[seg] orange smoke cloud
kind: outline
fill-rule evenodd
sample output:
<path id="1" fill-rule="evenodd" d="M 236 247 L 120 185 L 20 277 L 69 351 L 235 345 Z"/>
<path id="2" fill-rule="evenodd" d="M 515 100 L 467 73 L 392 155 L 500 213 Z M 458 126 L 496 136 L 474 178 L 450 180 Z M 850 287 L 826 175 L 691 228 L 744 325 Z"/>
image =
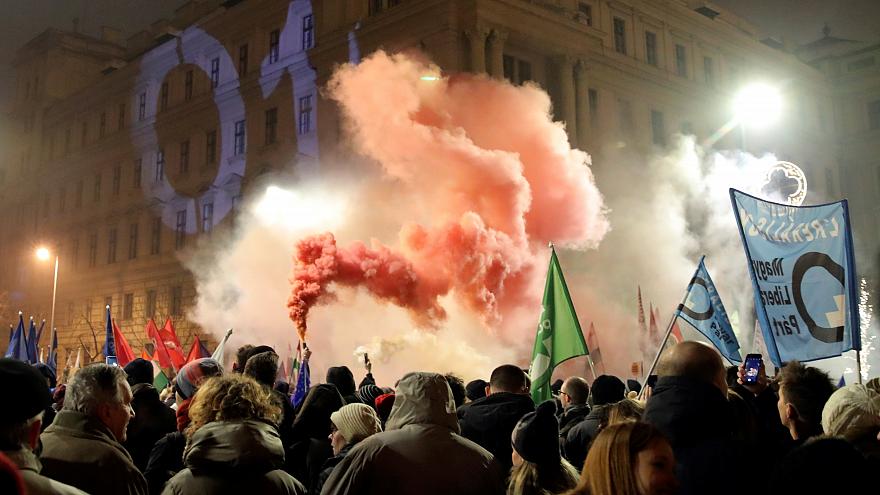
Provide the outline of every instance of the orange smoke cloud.
<path id="1" fill-rule="evenodd" d="M 424 81 L 421 76 L 438 74 L 437 68 L 407 56 L 376 53 L 358 65 L 343 65 L 328 83 L 328 95 L 339 103 L 354 150 L 379 164 L 386 176 L 397 181 L 420 201 L 412 207 L 413 217 L 429 220 L 402 226 L 396 247 L 386 247 L 374 239 L 370 248 L 359 242 L 341 250 L 330 233 L 309 237 L 297 243 L 288 308 L 292 319 L 303 337 L 310 307 L 333 300 L 331 283 L 362 287 L 379 299 L 408 309 L 417 326 L 437 327 L 446 314 L 437 299 L 451 292 L 464 306 L 478 314 L 486 326 L 496 329 L 512 311 L 525 305 L 537 305 L 541 295 L 535 280 L 544 274 L 536 265 L 546 262 L 546 242 L 577 248 L 595 248 L 609 229 L 602 198 L 594 182 L 587 153 L 570 147 L 563 126 L 551 120 L 551 101 L 544 91 L 533 85 L 516 86 L 482 76 L 463 75 Z"/>

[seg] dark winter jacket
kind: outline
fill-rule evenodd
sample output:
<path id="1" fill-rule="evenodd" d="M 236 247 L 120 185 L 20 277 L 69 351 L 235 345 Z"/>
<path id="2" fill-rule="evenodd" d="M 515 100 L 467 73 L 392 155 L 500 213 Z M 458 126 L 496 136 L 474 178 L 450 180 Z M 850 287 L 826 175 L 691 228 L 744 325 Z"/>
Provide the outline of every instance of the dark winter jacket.
<path id="1" fill-rule="evenodd" d="M 132 400 L 131 405 L 135 415 L 129 423 L 127 430 L 127 438 L 123 445 L 129 453 L 138 469 L 144 472 L 148 462 L 150 454 L 156 442 L 168 433 L 175 431 L 176 427 L 176 419 L 174 411 L 161 402 L 158 391 L 150 384 L 137 384 L 132 389 Z"/>
<path id="2" fill-rule="evenodd" d="M 146 481 L 132 461 L 131 457 L 106 426 L 98 420 L 76 411 L 63 409 L 58 413 L 52 425 L 43 432 L 41 439 L 43 448 L 40 458 L 42 465 L 41 474 L 94 495 L 146 495 L 147 491 Z"/>
<path id="3" fill-rule="evenodd" d="M 311 388 L 302 403 L 293 424 L 291 432 L 291 444 L 287 446 L 285 470 L 309 487 L 316 482 L 324 462 L 332 456 L 332 448 L 328 438 L 331 431 L 330 415 L 344 405 L 343 400 L 335 386 L 328 384 L 320 384 Z"/>
<path id="4" fill-rule="evenodd" d="M 732 475 L 742 463 L 740 444 L 733 438 L 736 427 L 732 408 L 720 390 L 713 385 L 682 377 L 661 377 L 654 388 L 643 417 L 644 421 L 657 427 L 670 441 L 677 463 L 677 476 L 680 483 L 679 494 L 684 495 L 713 493 L 718 494 L 739 494 L 748 489 L 739 482 L 744 478 Z"/>
<path id="5" fill-rule="evenodd" d="M 590 446 L 593 440 L 598 433 L 600 420 L 606 405 L 596 406 L 578 421 L 570 427 L 563 441 L 562 451 L 565 458 L 579 471 L 581 470 Z"/>
<path id="6" fill-rule="evenodd" d="M 581 405 L 572 405 L 565 408 L 559 418 L 559 422 L 560 438 L 565 439 L 569 431 L 585 419 L 591 411 L 591 409 L 586 403 Z"/>
<path id="7" fill-rule="evenodd" d="M 281 494 L 302 495 L 306 493 L 302 484 L 281 469 L 284 463 L 284 450 L 276 427 L 272 424 L 257 420 L 240 421 L 219 421 L 206 424 L 194 433 L 184 454 L 184 462 L 187 468 L 177 474 L 166 484 L 163 495 L 187 494 Z"/>
<path id="8" fill-rule="evenodd" d="M 309 495 L 316 495 L 320 494 L 323 487 L 335 468 L 356 444 L 357 443 L 348 443 L 341 449 L 339 453 L 328 459 L 324 462 L 319 475 L 314 485 L 309 490 Z"/>
<path id="9" fill-rule="evenodd" d="M 157 495 L 162 492 L 166 483 L 179 472 L 184 469 L 183 456 L 186 445 L 186 438 L 183 432 L 173 431 L 157 441 L 152 450 L 144 474 L 147 482 L 150 495 Z"/>
<path id="10" fill-rule="evenodd" d="M 357 444 L 340 462 L 325 484 L 321 493 L 325 495 L 357 494 L 362 495 L 407 495 L 411 494 L 430 495 L 491 495 L 504 493 L 504 475 L 490 453 L 475 443 L 460 436 L 452 395 L 444 376 L 432 373 L 409 373 L 402 378 L 397 387 L 395 402 L 384 432 L 373 435 Z"/>
<path id="11" fill-rule="evenodd" d="M 535 410 L 534 403 L 529 395 L 499 392 L 464 405 L 458 410 L 458 418 L 462 436 L 477 443 L 491 453 L 506 472 L 512 467 L 512 458 L 511 434 L 518 421 L 526 414 Z"/>

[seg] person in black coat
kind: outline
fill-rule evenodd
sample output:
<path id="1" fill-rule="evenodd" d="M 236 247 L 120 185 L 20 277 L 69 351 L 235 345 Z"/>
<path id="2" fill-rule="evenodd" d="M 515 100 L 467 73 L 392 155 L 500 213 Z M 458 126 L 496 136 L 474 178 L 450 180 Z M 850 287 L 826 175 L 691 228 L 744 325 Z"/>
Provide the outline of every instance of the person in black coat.
<path id="1" fill-rule="evenodd" d="M 590 389 L 589 385 L 586 380 L 581 377 L 574 376 L 566 379 L 563 383 L 559 393 L 559 400 L 562 406 L 561 413 L 558 418 L 559 422 L 559 431 L 561 443 L 566 437 L 569 431 L 583 420 L 584 420 L 591 410 L 587 402 L 589 397 Z"/>
<path id="2" fill-rule="evenodd" d="M 737 426 L 735 413 L 727 398 L 726 374 L 720 355 L 712 348 L 698 342 L 686 341 L 676 345 L 662 358 L 658 368 L 658 380 L 648 401 L 643 421 L 653 425 L 664 434 L 672 446 L 677 463 L 676 474 L 680 483 L 680 494 L 739 494 L 748 487 L 742 485 L 743 478 L 731 475 L 742 463 L 742 449 L 736 438 Z"/>
<path id="3" fill-rule="evenodd" d="M 279 366 L 279 357 L 273 350 L 251 355 L 245 365 L 243 374 L 251 377 L 270 391 L 277 404 L 282 410 L 282 416 L 278 428 L 282 443 L 286 446 L 290 444 L 294 417 L 294 409 L 287 395 L 275 389 L 275 382 Z"/>
<path id="4" fill-rule="evenodd" d="M 301 405 L 292 427 L 291 444 L 287 447 L 285 463 L 285 470 L 306 486 L 314 486 L 317 482 L 322 467 L 325 461 L 334 455 L 329 438 L 332 430 L 331 415 L 342 407 L 345 403 L 339 392 L 333 384 L 320 384 L 311 387 Z"/>
<path id="5" fill-rule="evenodd" d="M 535 405 L 528 393 L 526 374 L 518 367 L 511 365 L 503 365 L 493 370 L 487 389 L 487 396 L 464 405 L 458 409 L 458 419 L 462 436 L 478 444 L 493 454 L 506 473 L 512 467 L 512 457 L 511 434 L 518 421 L 526 414 L 535 410 Z"/>
<path id="6" fill-rule="evenodd" d="M 579 471 L 582 467 L 592 441 L 598 433 L 600 422 L 604 417 L 605 411 L 602 410 L 607 406 L 618 402 L 625 397 L 625 384 L 617 377 L 610 375 L 601 375 L 594 380 L 590 400 L 592 407 L 588 414 L 580 421 L 568 430 L 563 446 L 564 457 Z"/>
<path id="7" fill-rule="evenodd" d="M 153 376 L 153 363 L 138 357 L 124 367 L 132 393 L 131 407 L 135 414 L 128 424 L 127 431 L 127 438 L 123 445 L 132 457 L 134 463 L 141 472 L 145 471 L 152 448 L 158 440 L 176 429 L 176 423 L 175 412 L 160 400 L 159 392 L 152 386 Z"/>

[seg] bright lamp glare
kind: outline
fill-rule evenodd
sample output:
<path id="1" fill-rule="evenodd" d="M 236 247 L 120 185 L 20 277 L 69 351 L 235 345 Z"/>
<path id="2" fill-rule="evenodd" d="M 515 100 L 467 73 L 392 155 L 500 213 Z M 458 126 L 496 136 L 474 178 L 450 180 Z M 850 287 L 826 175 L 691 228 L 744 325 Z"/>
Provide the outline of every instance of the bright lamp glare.
<path id="1" fill-rule="evenodd" d="M 267 225 L 283 228 L 290 231 L 311 231 L 319 229 L 331 229 L 341 224 L 344 209 L 342 202 L 325 194 L 320 196 L 303 194 L 297 191 L 284 189 L 277 186 L 269 186 L 261 200 L 255 205 L 254 212 L 257 218 Z"/>
<path id="2" fill-rule="evenodd" d="M 782 114 L 782 97 L 777 89 L 765 84 L 757 83 L 744 88 L 735 97 L 733 105 L 737 120 L 742 124 L 757 128 L 764 128 L 777 122 Z"/>
<path id="3" fill-rule="evenodd" d="M 425 81 L 439 81 L 440 77 L 436 75 L 432 75 L 428 74 L 430 75 L 424 75 L 420 77 L 420 80 Z"/>
<path id="4" fill-rule="evenodd" d="M 48 249 L 44 247 L 41 247 L 36 250 L 36 254 L 37 258 L 44 261 L 49 260 L 50 256 L 50 253 Z"/>

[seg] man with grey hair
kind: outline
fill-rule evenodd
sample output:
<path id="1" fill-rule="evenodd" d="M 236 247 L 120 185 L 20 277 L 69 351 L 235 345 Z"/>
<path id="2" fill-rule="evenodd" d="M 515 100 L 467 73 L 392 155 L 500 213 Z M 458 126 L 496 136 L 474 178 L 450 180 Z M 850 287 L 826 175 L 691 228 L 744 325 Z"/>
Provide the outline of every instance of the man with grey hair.
<path id="1" fill-rule="evenodd" d="M 78 489 L 58 482 L 40 475 L 41 465 L 34 452 L 38 444 L 44 411 L 51 402 L 51 398 L 45 379 L 35 367 L 14 359 L 0 359 L 0 395 L 8 399 L 0 411 L 0 450 L 17 466 L 29 494 L 85 495 Z"/>
<path id="2" fill-rule="evenodd" d="M 94 495 L 147 495 L 146 481 L 121 443 L 125 441 L 128 422 L 134 415 L 131 405 L 132 394 L 124 371 L 118 367 L 96 362 L 79 370 L 68 385 L 63 408 L 58 413 L 52 425 L 42 434 L 43 450 L 41 456 L 44 475 L 74 486 Z"/>

